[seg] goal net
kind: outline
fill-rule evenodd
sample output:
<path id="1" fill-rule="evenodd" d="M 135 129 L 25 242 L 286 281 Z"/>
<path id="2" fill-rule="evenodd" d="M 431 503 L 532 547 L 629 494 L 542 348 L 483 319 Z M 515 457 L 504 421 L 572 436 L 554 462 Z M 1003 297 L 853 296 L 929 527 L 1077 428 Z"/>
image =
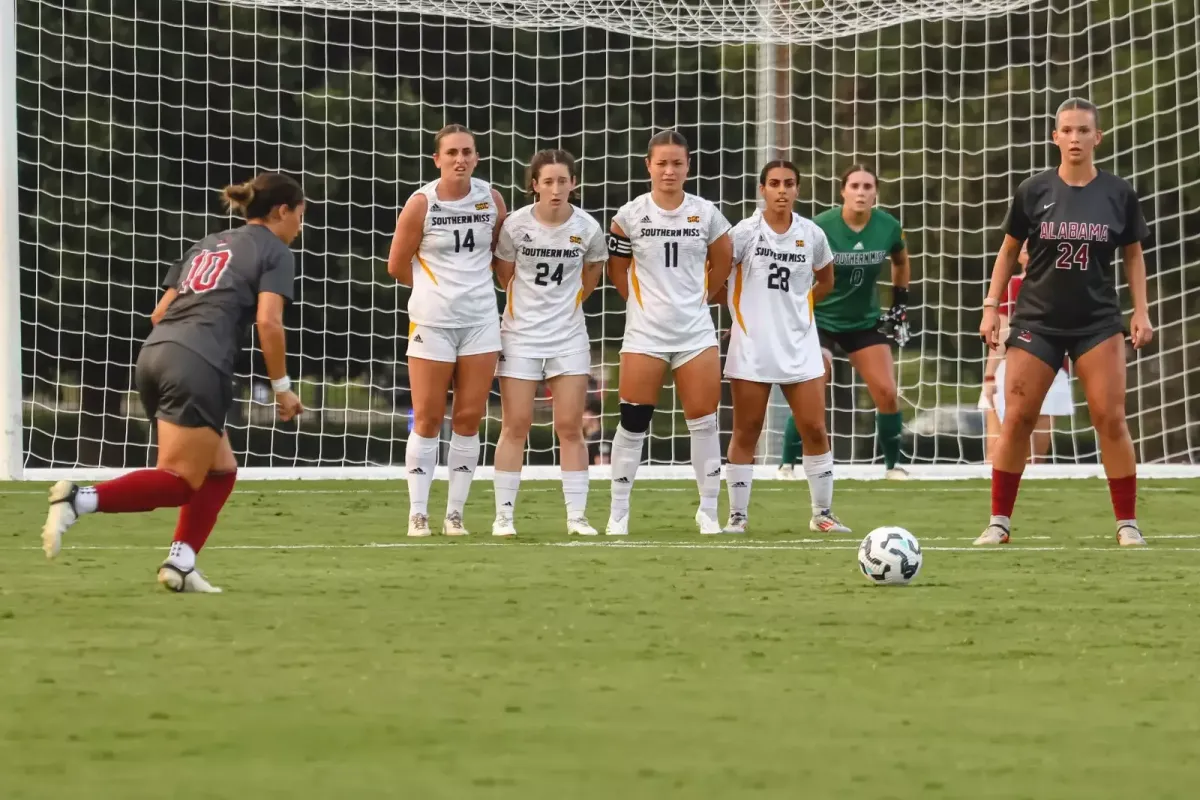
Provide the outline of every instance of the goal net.
<path id="1" fill-rule="evenodd" d="M 298 252 L 297 303 L 287 312 L 289 369 L 309 410 L 299 426 L 275 423 L 261 355 L 253 349 L 240 361 L 230 435 L 248 475 L 399 477 L 411 415 L 405 354 L 408 292 L 386 276 L 385 260 L 398 209 L 413 190 L 436 175 L 429 155 L 433 131 L 452 121 L 474 129 L 483 158 L 479 171 L 516 207 L 526 202 L 519 185 L 527 158 L 540 147 L 566 147 L 581 159 L 581 205 L 607 224 L 620 204 L 647 190 L 644 144 L 656 130 L 678 128 L 693 145 L 689 190 L 715 201 L 733 223 L 754 210 L 758 168 L 776 154 L 794 159 L 802 171 L 799 210 L 809 216 L 838 203 L 837 173 L 856 160 L 878 169 L 881 205 L 902 220 L 913 261 L 912 340 L 897 352 L 896 377 L 905 424 L 904 459 L 929 475 L 984 475 L 985 417 L 976 407 L 986 355 L 976 331 L 1005 208 L 1020 180 L 1057 162 L 1049 138 L 1054 108 L 1069 95 L 1084 95 L 1100 105 L 1105 133 L 1100 165 L 1135 183 L 1154 236 L 1147 249 L 1154 343 L 1129 361 L 1127 406 L 1141 463 L 1194 465 L 1200 455 L 1200 271 L 1192 265 L 1200 255 L 1200 29 L 1191 0 L 523 0 L 323 0 L 208 2 L 2 0 L 15 42 L 15 118 L 0 126 L 16 154 L 16 208 L 3 223 L 11 286 L 19 282 L 19 353 L 11 319 L 5 415 L 10 472 L 95 476 L 154 462 L 153 437 L 132 387 L 132 366 L 168 266 L 194 240 L 231 222 L 218 208 L 218 189 L 264 169 L 299 176 L 311 200 Z M 602 288 L 585 304 L 595 365 L 586 428 L 594 464 L 602 464 L 617 420 L 616 379 L 625 307 L 612 288 Z M 860 378 L 839 357 L 829 397 L 834 453 L 845 475 L 880 475 L 873 402 Z M 1046 460 L 1078 475 L 1096 472 L 1097 447 L 1080 386 L 1072 375 L 1073 413 L 1053 418 Z M 677 398 L 667 386 L 651 430 L 646 475 L 689 477 L 688 434 Z M 549 400 L 540 393 L 526 463 L 556 476 Z M 764 474 L 777 462 L 786 410 L 774 404 L 760 448 Z M 481 432 L 489 465 L 501 422 L 496 394 Z M 726 437 L 732 423 L 726 388 L 719 419 Z"/>

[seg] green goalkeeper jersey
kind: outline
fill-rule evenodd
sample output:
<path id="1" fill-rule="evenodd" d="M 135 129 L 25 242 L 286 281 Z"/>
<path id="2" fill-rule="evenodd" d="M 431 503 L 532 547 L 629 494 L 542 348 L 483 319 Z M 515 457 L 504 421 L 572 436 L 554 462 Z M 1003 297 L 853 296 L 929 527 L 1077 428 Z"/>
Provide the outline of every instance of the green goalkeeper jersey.
<path id="1" fill-rule="evenodd" d="M 877 285 L 882 267 L 890 262 L 891 255 L 906 248 L 900 222 L 884 210 L 873 209 L 867 225 L 859 232 L 852 231 L 843 218 L 841 206 L 821 213 L 813 219 L 826 234 L 834 257 L 834 289 L 814 309 L 817 325 L 820 330 L 831 332 L 857 331 L 872 328 L 879 322 L 880 306 Z"/>

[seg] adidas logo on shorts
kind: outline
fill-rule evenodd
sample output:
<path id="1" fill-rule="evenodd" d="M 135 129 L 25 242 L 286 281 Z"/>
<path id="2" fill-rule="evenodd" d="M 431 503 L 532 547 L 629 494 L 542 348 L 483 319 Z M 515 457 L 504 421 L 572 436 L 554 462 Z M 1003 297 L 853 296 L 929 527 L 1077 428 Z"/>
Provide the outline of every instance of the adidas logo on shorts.
<path id="1" fill-rule="evenodd" d="M 413 337 L 412 341 L 415 343 L 423 343 L 423 341 L 420 335 L 421 334 L 417 334 Z"/>
<path id="2" fill-rule="evenodd" d="M 498 361 L 503 362 L 507 361 L 506 360 L 506 356 L 502 353 L 500 353 L 498 357 Z"/>

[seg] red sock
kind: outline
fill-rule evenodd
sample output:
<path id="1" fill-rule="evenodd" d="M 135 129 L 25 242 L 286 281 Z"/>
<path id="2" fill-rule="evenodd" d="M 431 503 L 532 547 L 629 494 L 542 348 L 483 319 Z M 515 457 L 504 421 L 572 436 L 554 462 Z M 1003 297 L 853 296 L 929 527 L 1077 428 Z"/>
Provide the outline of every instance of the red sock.
<path id="1" fill-rule="evenodd" d="M 1117 521 L 1136 520 L 1136 473 L 1125 477 L 1117 478 L 1108 478 L 1109 489 L 1113 508 Z"/>
<path id="2" fill-rule="evenodd" d="M 195 493 L 188 504 L 181 508 L 173 541 L 187 543 L 196 554 L 201 550 L 214 527 L 219 513 L 233 490 L 236 479 L 236 471 L 231 472 L 209 473 L 204 483 Z"/>
<path id="3" fill-rule="evenodd" d="M 991 515 L 996 516 L 1011 517 L 1014 507 L 1022 475 L 1021 472 L 1008 472 L 993 468 L 991 488 L 992 506 Z"/>
<path id="4" fill-rule="evenodd" d="M 154 469 L 143 469 L 126 474 L 116 479 L 98 484 L 94 487 L 97 500 L 97 510 L 104 513 L 128 513 L 149 511 L 159 508 L 178 507 L 187 503 L 193 494 L 193 490 L 183 478 L 171 472 Z"/>

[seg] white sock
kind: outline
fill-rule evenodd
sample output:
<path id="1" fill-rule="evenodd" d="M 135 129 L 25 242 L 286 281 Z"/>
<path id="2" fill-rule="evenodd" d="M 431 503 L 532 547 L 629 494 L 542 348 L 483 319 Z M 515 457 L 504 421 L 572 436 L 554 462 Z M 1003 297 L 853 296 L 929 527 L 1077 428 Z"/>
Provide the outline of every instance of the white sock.
<path id="1" fill-rule="evenodd" d="M 989 522 L 989 526 L 994 525 L 1000 526 L 1007 531 L 1011 531 L 1011 521 L 1010 517 L 1002 515 L 992 515 Z"/>
<path id="2" fill-rule="evenodd" d="M 435 437 L 429 438 L 410 432 L 405 451 L 405 466 L 410 502 L 410 516 L 416 514 L 428 515 L 428 498 L 438 459 L 439 438 Z"/>
<path id="3" fill-rule="evenodd" d="M 712 518 L 716 518 L 721 478 L 721 463 L 719 434 L 716 414 L 711 414 L 700 418 L 687 420 L 691 441 L 691 460 L 700 496 L 700 510 Z"/>
<path id="4" fill-rule="evenodd" d="M 830 512 L 832 505 L 834 480 L 832 451 L 819 455 L 812 455 L 804 454 L 802 458 L 803 467 L 809 486 L 813 515 Z"/>
<path id="5" fill-rule="evenodd" d="M 1117 520 L 1117 527 L 1118 531 L 1123 527 L 1131 527 L 1140 530 L 1138 525 L 1136 519 L 1128 519 L 1126 520 Z"/>
<path id="6" fill-rule="evenodd" d="M 454 512 L 462 514 L 469 492 L 475 471 L 478 465 L 480 454 L 480 443 L 478 434 L 463 436 L 456 433 L 451 436 L 447 462 L 449 477 L 447 516 Z"/>
<path id="7" fill-rule="evenodd" d="M 562 486 L 568 519 L 572 519 L 585 516 L 589 486 L 589 471 L 585 469 L 581 471 L 568 471 L 564 470 L 561 472 Z"/>
<path id="8" fill-rule="evenodd" d="M 638 433 L 630 433 L 619 424 L 613 438 L 610 460 L 612 475 L 610 516 L 615 519 L 619 519 L 629 514 L 631 489 L 641 460 L 642 446 L 647 435 L 646 432 Z"/>
<path id="9" fill-rule="evenodd" d="M 196 555 L 191 546 L 184 542 L 172 542 L 167 559 L 167 562 L 181 571 L 186 572 L 195 568 Z"/>
<path id="10" fill-rule="evenodd" d="M 726 482 L 730 507 L 730 514 L 748 514 L 748 506 L 750 500 L 754 468 L 753 464 L 731 464 L 726 464 Z"/>
<path id="11" fill-rule="evenodd" d="M 98 507 L 98 496 L 94 487 L 81 487 L 77 493 L 73 504 L 73 508 L 78 515 L 96 512 Z"/>
<path id="12" fill-rule="evenodd" d="M 515 510 L 515 503 L 521 480 L 521 472 L 508 472 L 496 470 L 493 479 L 497 516 L 505 516 L 512 517 Z"/>

